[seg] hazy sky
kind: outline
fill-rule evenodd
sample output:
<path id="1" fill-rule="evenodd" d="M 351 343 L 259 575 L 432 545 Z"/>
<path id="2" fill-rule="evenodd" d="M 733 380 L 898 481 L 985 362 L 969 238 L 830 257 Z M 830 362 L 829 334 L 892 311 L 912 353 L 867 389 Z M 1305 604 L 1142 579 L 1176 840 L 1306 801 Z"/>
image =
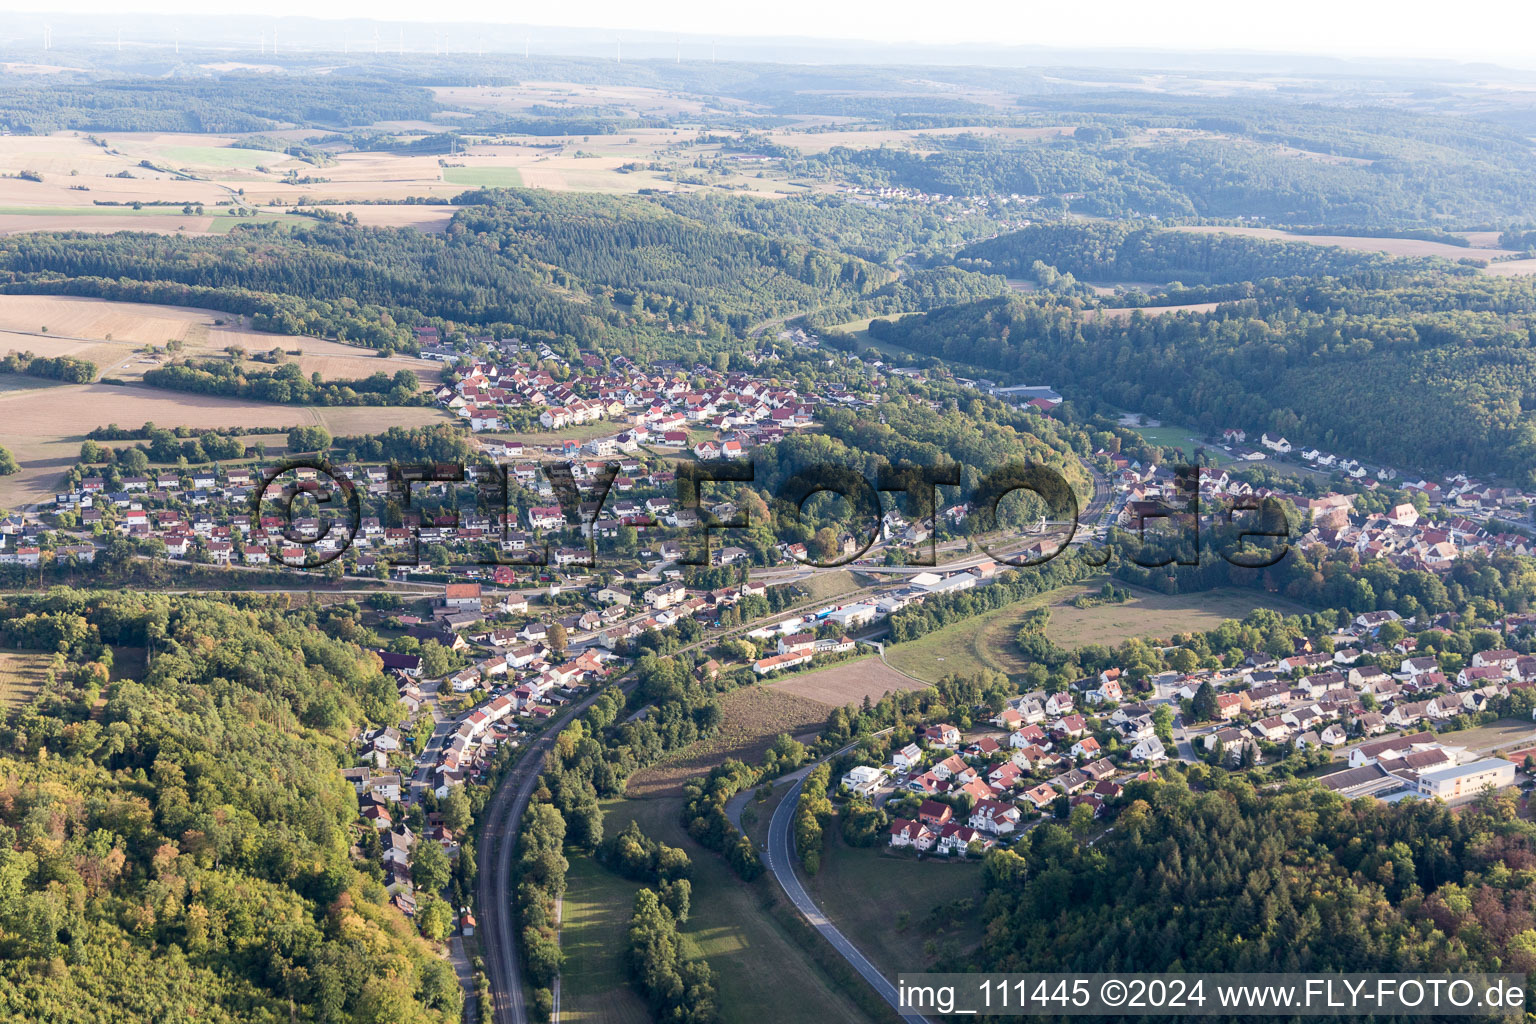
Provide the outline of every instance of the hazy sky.
<path id="1" fill-rule="evenodd" d="M 964 0 L 936 3 L 931 0 L 841 0 L 778 0 L 750 3 L 715 0 L 579 0 L 557 4 L 510 3 L 499 0 L 297 0 L 59 0 L 28 3 L 0 0 L 0 10 L 102 12 L 120 17 L 130 11 L 178 14 L 255 14 L 369 18 L 434 22 L 481 21 L 741 36 L 813 36 L 893 42 L 1014 44 L 1282 51 L 1311 53 L 1509 59 L 1528 66 L 1536 63 L 1536 1 L 1498 0 L 1464 6 L 1434 0 L 1164 0 L 1100 0 L 1085 4 L 1023 0 Z"/>

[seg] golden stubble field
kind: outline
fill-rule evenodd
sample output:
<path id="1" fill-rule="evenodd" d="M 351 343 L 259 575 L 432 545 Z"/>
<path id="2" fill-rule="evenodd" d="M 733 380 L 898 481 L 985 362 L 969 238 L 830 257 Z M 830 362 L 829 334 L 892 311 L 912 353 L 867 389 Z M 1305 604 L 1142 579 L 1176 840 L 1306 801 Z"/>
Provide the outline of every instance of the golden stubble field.
<path id="1" fill-rule="evenodd" d="M 400 354 L 384 359 L 368 349 L 315 338 L 267 333 L 250 329 L 242 316 L 203 309 L 52 295 L 0 295 L 0 352 L 29 351 L 46 356 L 73 355 L 96 363 L 102 376 L 134 381 L 146 370 L 163 364 L 165 357 L 140 351 L 146 346 L 164 347 L 170 341 L 181 342 L 184 357 L 224 357 L 226 348 L 237 345 L 250 356 L 277 348 L 301 354 L 287 357 L 307 373 L 319 372 L 326 378 L 359 378 L 381 371 L 391 374 L 400 369 L 409 369 L 425 381 L 436 381 L 440 375 L 440 364 Z"/>
<path id="2" fill-rule="evenodd" d="M 1235 226 L 1201 225 L 1176 228 L 1186 232 L 1244 235 L 1251 237 L 1336 247 L 1408 257 L 1436 256 L 1452 260 L 1469 259 L 1489 260 L 1513 255 L 1512 251 L 1497 247 L 1497 234 L 1489 232 L 1469 233 L 1470 247 L 1462 247 L 1434 241 L 1402 238 L 1378 238 L 1336 235 L 1295 234 L 1277 229 Z M 1487 272 L 1494 273 L 1499 264 L 1491 264 Z"/>
<path id="3" fill-rule="evenodd" d="M 674 147 L 695 137 L 690 130 L 656 128 L 609 135 L 472 137 L 459 152 L 446 156 L 372 152 L 342 152 L 328 165 L 320 168 L 281 153 L 233 147 L 234 137 L 155 133 L 106 133 L 93 142 L 85 133 L 0 137 L 0 235 L 31 230 L 117 231 L 124 230 L 190 234 L 223 233 L 241 221 L 229 215 L 235 203 L 280 216 L 300 200 L 321 206 L 342 204 L 364 224 L 441 231 L 453 213 L 451 206 L 404 205 L 406 198 L 427 197 L 445 200 L 477 187 L 523 187 L 629 195 L 643 188 L 690 190 L 700 187 L 669 182 L 660 172 L 630 166 L 679 158 Z M 717 185 L 770 196 L 805 191 L 778 175 L 757 176 L 758 166 L 744 163 L 741 173 L 713 180 Z M 289 171 L 319 180 L 296 186 L 283 180 Z M 203 204 L 203 216 L 181 212 L 182 204 Z M 271 132 L 274 138 L 304 138 L 309 132 Z M 41 183 L 17 177 L 23 171 L 40 173 Z M 132 202 L 174 204 L 133 209 Z M 168 171 L 145 169 L 142 160 Z M 685 163 L 698 154 L 689 149 Z"/>
<path id="4" fill-rule="evenodd" d="M 65 385 L 22 377 L 0 376 L 0 445 L 10 449 L 23 472 L 0 479 L 0 507 L 15 507 L 51 498 L 62 475 L 75 460 L 87 431 L 103 426 L 137 427 L 148 421 L 167 427 L 184 426 L 201 428 L 323 426 L 334 436 L 374 433 L 395 425 L 415 426 L 448 421 L 447 415 L 433 408 L 337 407 L 306 408 L 200 395 L 128 385 Z M 247 328 L 232 315 L 206 310 L 57 296 L 0 296 L 0 352 L 30 351 L 43 356 L 71 355 L 95 361 L 103 375 L 132 383 L 164 358 L 139 351 L 146 345 L 162 346 L 171 339 L 183 342 L 185 356 L 222 356 L 226 345 L 241 345 L 250 354 L 277 348 L 303 353 L 288 359 L 306 371 L 333 378 L 351 378 L 408 368 L 427 381 L 438 379 L 437 365 L 402 355 L 383 360 L 367 350 L 318 339 L 261 333 Z"/>

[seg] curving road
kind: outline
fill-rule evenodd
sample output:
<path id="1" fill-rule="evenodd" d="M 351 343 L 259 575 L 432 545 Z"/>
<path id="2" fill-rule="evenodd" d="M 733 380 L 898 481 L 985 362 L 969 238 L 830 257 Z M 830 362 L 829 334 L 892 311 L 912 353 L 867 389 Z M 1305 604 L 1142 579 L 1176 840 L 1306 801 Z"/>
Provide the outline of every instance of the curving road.
<path id="1" fill-rule="evenodd" d="M 479 905 L 483 953 L 492 1001 L 488 1020 L 493 1024 L 524 1024 L 527 1018 L 511 902 L 511 869 L 519 822 L 535 788 L 546 756 L 562 728 L 594 702 L 601 691 L 597 690 L 550 723 L 509 772 L 487 806 L 479 844 Z M 765 863 L 798 910 L 905 1021 L 915 1024 L 932 1024 L 922 1014 L 901 1012 L 897 990 L 816 906 L 794 872 L 791 822 L 804 777 L 814 765 L 809 765 L 778 781 L 794 781 L 771 820 Z M 790 613 L 786 610 L 739 625 L 680 649 L 679 653 L 706 643 L 714 643 Z M 1095 497 L 1083 514 L 1085 520 L 1097 515 L 1109 498 L 1109 486 L 1101 473 L 1089 466 L 1095 482 Z M 994 557 L 981 553 L 942 566 L 955 571 Z M 739 829 L 745 794 L 739 794 L 727 811 Z M 890 585 L 882 582 L 840 596 L 844 598 Z"/>
<path id="2" fill-rule="evenodd" d="M 804 888 L 794 870 L 793 830 L 792 823 L 795 809 L 805 777 L 815 765 L 810 765 L 787 777 L 793 780 L 789 790 L 776 809 L 770 823 L 765 863 L 794 905 L 807 920 L 860 975 L 869 983 L 903 1020 L 916 1024 L 932 1024 L 923 1015 L 913 1012 L 903 1012 L 896 988 L 819 909 Z"/>

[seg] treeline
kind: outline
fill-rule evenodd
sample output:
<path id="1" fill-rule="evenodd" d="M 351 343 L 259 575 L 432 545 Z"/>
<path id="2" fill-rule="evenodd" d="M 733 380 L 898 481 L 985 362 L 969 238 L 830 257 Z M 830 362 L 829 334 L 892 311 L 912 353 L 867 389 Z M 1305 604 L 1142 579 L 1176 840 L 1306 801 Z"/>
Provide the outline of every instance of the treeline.
<path id="1" fill-rule="evenodd" d="M 895 611 L 888 617 L 890 643 L 899 643 L 913 640 L 950 624 L 1083 579 L 1103 570 L 1078 556 L 1075 551 L 1068 549 L 1056 557 L 1038 566 L 1004 571 L 991 583 L 948 594 L 931 595 L 922 602 Z"/>
<path id="2" fill-rule="evenodd" d="M 1021 101 L 1034 126 L 1077 126 L 1051 138 L 1012 139 L 969 133 L 927 137 L 924 154 L 894 147 L 838 148 L 785 161 L 791 172 L 873 187 L 894 186 L 953 196 L 1015 194 L 1040 198 L 1032 210 L 1046 215 L 1070 211 L 1106 218 L 1262 218 L 1269 223 L 1403 228 L 1451 223 L 1499 223 L 1526 216 L 1536 192 L 1531 180 L 1533 156 L 1517 132 L 1483 122 L 1390 110 L 1377 104 L 1342 106 L 1107 92 L 1052 97 L 1043 89 Z M 1150 135 L 1148 129 L 1184 129 Z"/>
<path id="3" fill-rule="evenodd" d="M 553 1006 L 552 986 L 562 966 L 558 924 L 555 914 L 555 904 L 565 891 L 568 862 L 564 855 L 566 824 L 558 810 L 546 803 L 534 801 L 528 805 L 519 823 L 518 836 L 518 857 L 514 870 L 516 889 L 513 897 L 519 928 L 519 945 L 529 984 L 533 990 L 533 1009 L 537 1020 L 548 1020 Z"/>
<path id="4" fill-rule="evenodd" d="M 684 921 L 656 891 L 643 887 L 636 893 L 633 912 L 626 935 L 625 961 L 631 976 L 647 999 L 654 1019 L 679 1024 L 713 1024 L 719 1019 L 715 975 L 704 958 L 690 958 L 685 953 L 678 925 Z"/>
<path id="5" fill-rule="evenodd" d="M 429 89 L 365 75 L 228 74 L 204 79 L 151 77 L 74 83 L 49 83 L 46 87 L 21 84 L 8 88 L 0 105 L 0 123 L 16 133 L 39 134 L 60 131 L 171 132 L 210 134 L 255 132 L 297 124 L 333 128 L 395 120 L 427 120 L 439 107 Z"/>
<path id="6" fill-rule="evenodd" d="M 459 464 L 467 464 L 475 452 L 465 433 L 447 423 L 412 428 L 393 426 L 378 434 L 335 438 L 332 444 L 345 461 Z M 313 440 L 316 435 L 310 434 L 305 440 Z M 311 450 L 306 447 L 295 450 Z"/>
<path id="7" fill-rule="evenodd" d="M 684 785 L 683 823 L 691 837 L 707 848 L 722 855 L 735 873 L 745 881 L 751 882 L 763 873 L 764 866 L 752 841 L 730 822 L 725 807 L 730 798 L 758 781 L 758 772 L 750 766 L 733 758 L 713 767 L 704 778 L 688 780 Z"/>
<path id="8" fill-rule="evenodd" d="M 1529 251 L 1536 248 L 1536 229 L 1522 227 L 1505 230 L 1499 235 L 1499 243 L 1501 247 L 1522 251 Z"/>
<path id="9" fill-rule="evenodd" d="M 201 306 L 251 316 L 257 329 L 328 337 L 389 351 L 416 349 L 412 326 L 433 322 L 590 346 L 607 339 L 630 355 L 695 338 L 692 355 L 701 355 L 704 338 L 719 340 L 767 317 L 856 300 L 889 283 L 894 273 L 843 253 L 680 216 L 645 200 L 519 191 L 474 191 L 455 199 L 464 206 L 443 235 L 322 221 L 282 230 L 257 224 L 221 236 L 30 234 L 14 238 L 0 254 L 0 287 L 9 292 L 84 295 L 131 301 Z"/>
<path id="10" fill-rule="evenodd" d="M 795 849 L 807 874 L 815 875 L 819 869 L 824 842 L 824 830 L 836 814 L 828 796 L 831 785 L 831 764 L 823 763 L 812 770 L 804 779 L 792 821 Z"/>
<path id="11" fill-rule="evenodd" d="M 289 607 L 286 598 L 248 595 L 231 600 L 58 589 L 0 600 L 0 647 L 35 652 L 46 674 L 39 694 L 0 724 L 0 774 L 10 780 L 0 816 L 0 918 L 0 1007 L 17 1020 L 153 1019 L 171 1005 L 200 1020 L 285 1020 L 293 1006 L 310 1007 L 315 1019 L 359 1023 L 388 1017 L 413 1024 L 446 1024 L 460 1017 L 462 996 L 452 970 L 392 906 L 377 865 L 356 862 L 348 852 L 357 819 L 357 797 L 338 769 L 351 760 L 348 738 L 364 727 L 398 722 L 396 693 L 362 643 L 373 641 L 355 605 Z M 148 667 L 134 670 L 119 659 L 131 651 L 149 651 Z"/>
<path id="12" fill-rule="evenodd" d="M 204 431 L 190 437 L 183 437 L 167 429 L 153 427 L 145 433 L 145 442 L 114 448 L 108 448 L 89 438 L 81 444 L 80 462 L 89 465 L 107 462 L 120 474 L 134 476 L 144 474 L 150 463 L 175 464 L 183 460 L 192 464 L 240 458 L 246 453 L 246 446 L 237 438 L 220 431 Z M 115 483 L 109 473 L 108 486 L 115 490 Z"/>
<path id="13" fill-rule="evenodd" d="M 1035 224 L 1018 231 L 974 244 L 960 252 L 961 261 L 973 261 L 1008 277 L 1033 277 L 1037 260 L 1080 280 L 1195 285 L 1225 284 L 1269 278 L 1338 276 L 1367 271 L 1407 272 L 1445 266 L 1441 260 L 1403 258 L 1307 243 L 1257 238 L 1234 233 L 1166 229 L 1108 222 L 1061 222 Z"/>
<path id="14" fill-rule="evenodd" d="M 157 265 L 150 252 L 159 236 L 122 232 L 111 236 L 29 233 L 15 236 L 0 258 L 0 293 L 86 296 L 120 301 L 197 307 L 250 316 L 254 329 L 282 334 L 324 337 L 388 351 L 416 351 L 414 335 L 402 326 L 422 319 L 402 308 L 387 311 L 341 294 L 321 301 L 289 294 L 207 282 L 226 276 L 213 268 L 173 272 L 168 265 Z M 231 238 L 259 251 L 263 248 L 258 240 L 277 233 L 263 226 L 238 226 L 225 237 L 226 246 Z M 189 281 L 170 279 L 179 274 Z"/>
<path id="15" fill-rule="evenodd" d="M 411 370 L 400 370 L 391 376 L 381 371 L 362 379 L 323 381 L 318 373 L 306 377 L 297 364 L 287 364 L 269 372 L 252 370 L 230 360 L 205 360 L 154 368 L 143 372 L 143 383 L 147 386 L 197 393 L 236 397 L 283 404 L 338 406 L 376 405 L 398 406 L 427 404 L 431 397 L 421 391 L 418 377 Z"/>
<path id="16" fill-rule="evenodd" d="M 635 702 L 652 704 L 645 718 L 626 721 L 628 706 L 623 690 L 615 685 L 602 692 L 580 718 L 562 731 L 548 758 L 524 820 L 518 884 L 514 900 L 520 927 L 520 948 L 535 990 L 535 1008 L 545 1020 L 553 1001 L 550 986 L 563 964 L 552 917 L 554 900 L 563 891 L 567 866 L 562 850 L 568 842 L 625 872 L 656 878 L 669 902 L 669 914 L 685 913 L 690 896 L 686 855 L 628 830 L 605 842 L 599 798 L 621 796 L 627 776 L 673 751 L 710 736 L 718 729 L 721 715 L 711 689 L 692 676 L 678 658 L 647 655 L 637 660 Z M 667 962 L 651 965 L 661 978 L 677 965 Z M 727 688 L 734 684 L 734 676 L 725 676 L 713 684 Z M 530 827 L 537 830 L 532 843 L 527 841 Z"/>
<path id="17" fill-rule="evenodd" d="M 0 373 L 18 374 L 71 383 L 89 383 L 95 379 L 98 368 L 90 361 L 68 356 L 48 357 L 36 356 L 30 352 L 9 352 L 0 362 Z"/>
<path id="18" fill-rule="evenodd" d="M 254 434 L 282 433 L 281 428 L 232 426 L 213 428 L 199 428 L 180 425 L 167 428 L 159 428 L 150 420 L 137 428 L 124 428 L 114 423 L 91 429 L 85 436 L 90 441 L 147 440 L 159 430 L 163 429 L 180 439 L 201 437 L 211 433 L 233 437 Z"/>
<path id="19" fill-rule="evenodd" d="M 1503 474 L 1525 485 L 1536 480 L 1536 418 L 1526 399 L 1536 392 L 1536 289 L 1528 282 L 1431 275 L 1371 280 L 1270 282 L 1251 285 L 1251 298 L 1222 304 L 1212 312 L 1090 320 L 1065 307 L 1017 299 L 988 300 L 869 325 L 871 337 L 943 359 L 955 359 L 1027 380 L 1047 380 L 1069 393 L 1074 408 L 1127 408 L 1213 434 L 1230 425 L 1287 436 L 1294 444 L 1345 452 L 1407 471 L 1437 470 Z M 1400 411 L 1393 431 L 1379 429 L 1384 411 Z"/>
<path id="20" fill-rule="evenodd" d="M 454 200 L 465 207 L 455 217 L 455 226 L 477 242 L 562 271 L 552 283 L 565 286 L 567 277 L 605 290 L 605 298 L 619 309 L 662 316 L 673 323 L 701 325 L 704 320 L 721 321 L 737 332 L 767 316 L 811 308 L 832 301 L 849 301 L 886 283 L 894 274 L 836 250 L 819 249 L 790 238 L 771 237 L 668 211 L 658 204 L 639 199 L 599 198 L 534 190 L 482 190 L 461 195 Z"/>
<path id="21" fill-rule="evenodd" d="M 689 218 L 713 222 L 772 237 L 796 238 L 818 248 L 835 249 L 880 264 L 889 264 L 908 252 L 948 253 L 951 246 L 996 232 L 996 222 L 983 214 L 962 214 L 921 206 L 897 205 L 881 210 L 834 195 L 793 196 L 770 199 L 700 191 L 657 196 L 654 203 Z M 775 155 L 792 155 L 772 146 Z"/>
<path id="22" fill-rule="evenodd" d="M 1308 783 L 1287 783 L 1282 790 L 1259 792 L 1241 778 L 1199 768 L 1199 793 L 1174 772 L 1158 783 L 1131 783 L 1113 832 L 1087 848 L 1062 827 L 1049 823 L 1033 830 L 1015 850 L 988 856 L 981 948 L 952 958 L 949 968 L 1023 972 L 1075 970 L 1221 972 L 1330 971 L 1527 971 L 1536 966 L 1533 893 L 1520 878 L 1536 847 L 1536 828 L 1516 814 L 1513 792 L 1487 796 L 1455 812 L 1439 801 L 1348 801 Z"/>

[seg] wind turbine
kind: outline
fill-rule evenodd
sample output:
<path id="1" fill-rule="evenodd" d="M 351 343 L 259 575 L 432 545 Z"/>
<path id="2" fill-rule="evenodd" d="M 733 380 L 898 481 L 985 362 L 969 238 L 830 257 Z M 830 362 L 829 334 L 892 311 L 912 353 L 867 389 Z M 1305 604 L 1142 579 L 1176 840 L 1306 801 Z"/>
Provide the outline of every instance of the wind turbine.
<path id="1" fill-rule="evenodd" d="M 43 26 L 44 30 L 44 47 L 45 51 L 51 50 L 51 26 L 46 24 Z"/>

